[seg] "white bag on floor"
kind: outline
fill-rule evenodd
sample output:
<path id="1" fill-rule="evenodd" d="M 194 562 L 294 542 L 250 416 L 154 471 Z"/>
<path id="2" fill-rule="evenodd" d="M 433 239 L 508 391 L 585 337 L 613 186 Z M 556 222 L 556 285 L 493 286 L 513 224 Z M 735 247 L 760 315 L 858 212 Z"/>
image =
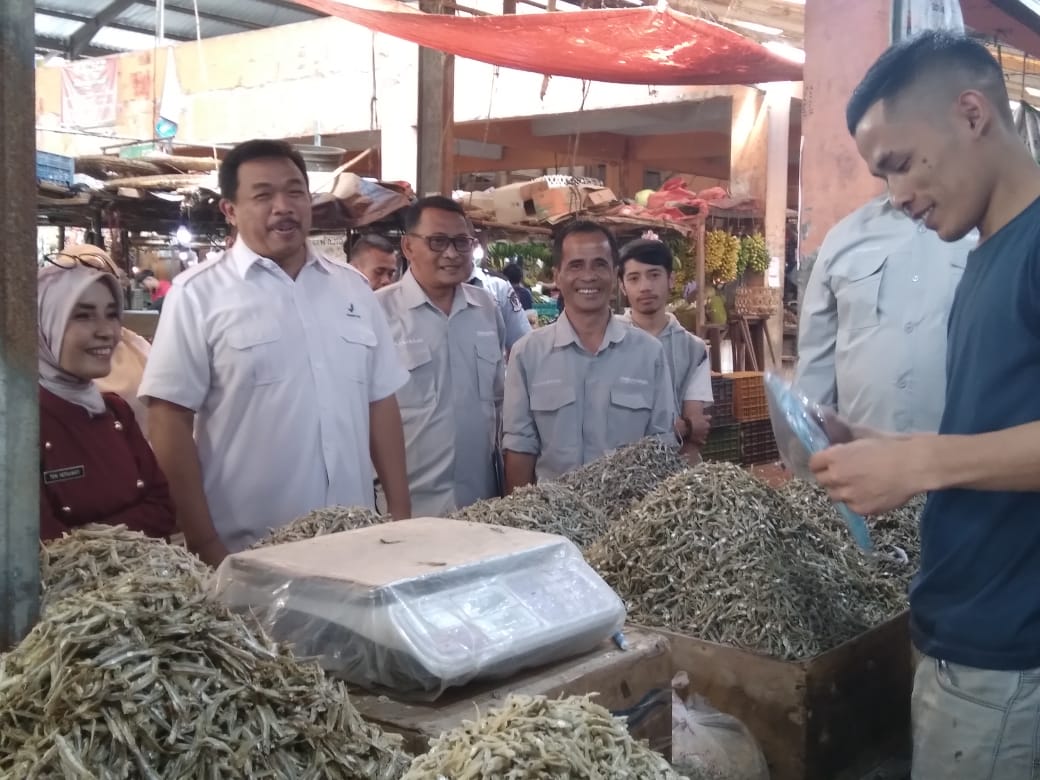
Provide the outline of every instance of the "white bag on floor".
<path id="1" fill-rule="evenodd" d="M 959 0 L 894 0 L 894 7 L 899 23 L 896 28 L 896 41 L 901 40 L 927 30 L 944 30 L 963 34 L 965 30 L 964 22 Z"/>
<path id="2" fill-rule="evenodd" d="M 716 710 L 704 699 L 698 696 L 688 697 L 685 702 L 673 687 L 672 700 L 672 765 L 679 772 L 694 780 L 769 780 L 768 766 L 761 750 L 753 736 L 743 723 L 735 718 Z"/>

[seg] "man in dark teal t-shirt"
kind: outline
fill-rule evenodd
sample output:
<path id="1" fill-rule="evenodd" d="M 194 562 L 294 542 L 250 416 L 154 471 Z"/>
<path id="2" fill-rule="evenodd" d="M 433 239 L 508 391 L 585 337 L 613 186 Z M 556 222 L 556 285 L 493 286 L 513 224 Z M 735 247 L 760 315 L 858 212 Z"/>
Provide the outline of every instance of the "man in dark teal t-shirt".
<path id="1" fill-rule="evenodd" d="M 911 636 L 924 657 L 916 672 L 913 698 L 914 780 L 1036 779 L 1040 748 L 1040 171 L 1015 131 L 1001 67 L 981 43 L 948 33 L 930 32 L 892 47 L 870 68 L 847 107 L 848 127 L 871 171 L 887 184 L 892 203 L 947 241 L 956 241 L 977 227 L 981 241 L 970 257 L 955 297 L 948 328 L 946 405 L 938 435 L 903 436 L 857 431 L 855 440 L 832 447 L 814 457 L 810 466 L 831 497 L 868 516 L 894 508 L 918 493 L 930 493 L 921 521 L 921 569 L 911 588 Z"/>

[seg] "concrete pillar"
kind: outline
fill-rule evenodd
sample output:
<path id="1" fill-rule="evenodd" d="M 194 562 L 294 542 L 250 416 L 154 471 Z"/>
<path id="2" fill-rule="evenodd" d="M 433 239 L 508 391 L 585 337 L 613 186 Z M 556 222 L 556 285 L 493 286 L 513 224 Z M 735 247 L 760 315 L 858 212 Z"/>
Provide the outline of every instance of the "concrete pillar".
<path id="1" fill-rule="evenodd" d="M 21 640 L 37 619 L 39 590 L 39 460 L 36 292 L 35 163 L 34 0 L 8 0 L 0 5 L 0 143 L 0 652 Z"/>
<path id="2" fill-rule="evenodd" d="M 764 90 L 747 87 L 734 91 L 732 107 L 730 185 L 731 196 L 738 199 L 751 198 L 763 205 L 763 232 L 773 264 L 761 280 L 762 284 L 783 288 L 783 281 L 788 180 L 790 112 L 792 85 L 787 83 L 767 85 Z M 773 354 L 780 361 L 782 341 L 782 312 L 778 311 L 767 323 L 766 334 L 772 344 L 772 353 L 765 349 L 767 366 Z"/>
<path id="3" fill-rule="evenodd" d="M 870 175 L 846 128 L 845 108 L 852 91 L 873 62 L 887 47 L 891 39 L 891 0 L 806 0 L 804 34 L 806 61 L 804 69 L 799 252 L 801 289 L 804 284 L 825 235 L 840 219 L 882 191 L 882 185 Z"/>

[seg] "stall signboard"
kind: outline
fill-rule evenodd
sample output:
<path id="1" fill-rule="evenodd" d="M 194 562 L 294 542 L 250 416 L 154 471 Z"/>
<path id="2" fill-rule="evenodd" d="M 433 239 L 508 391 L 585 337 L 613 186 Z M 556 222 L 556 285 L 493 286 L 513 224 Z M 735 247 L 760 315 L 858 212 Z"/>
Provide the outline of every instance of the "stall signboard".
<path id="1" fill-rule="evenodd" d="M 93 128 L 115 125 L 117 118 L 117 64 L 115 58 L 91 58 L 69 63 L 63 67 L 61 84 L 62 124 L 67 127 L 82 128 Z"/>
<path id="2" fill-rule="evenodd" d="M 328 258 L 341 262 L 347 262 L 347 257 L 344 248 L 344 244 L 347 238 L 347 231 L 336 231 L 311 234 L 310 238 L 310 242 L 318 252 Z"/>

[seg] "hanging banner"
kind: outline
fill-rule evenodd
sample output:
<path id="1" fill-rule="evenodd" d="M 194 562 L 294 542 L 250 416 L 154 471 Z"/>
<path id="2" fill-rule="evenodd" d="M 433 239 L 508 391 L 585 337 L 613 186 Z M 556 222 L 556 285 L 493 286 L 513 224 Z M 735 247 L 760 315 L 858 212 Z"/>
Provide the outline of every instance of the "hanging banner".
<path id="1" fill-rule="evenodd" d="M 157 137 L 163 139 L 170 139 L 176 136 L 184 104 L 184 96 L 179 82 L 173 48 L 169 46 L 167 50 L 166 65 L 163 90 L 159 105 L 158 120 L 155 128 Z"/>
<path id="2" fill-rule="evenodd" d="M 802 63 L 723 26 L 663 6 L 586 10 L 575 12 L 492 15 L 468 17 L 419 12 L 407 4 L 393 0 L 292 0 L 294 4 L 437 50 L 494 65 L 543 74 L 617 83 L 668 85 L 725 85 L 802 80 Z"/>
<path id="3" fill-rule="evenodd" d="M 959 0 L 894 0 L 894 15 L 896 22 L 894 42 L 908 38 L 926 30 L 944 30 L 961 34 L 965 34 L 965 26 Z"/>
<path id="4" fill-rule="evenodd" d="M 93 128 L 115 125 L 117 118 L 117 88 L 118 74 L 116 57 L 82 59 L 65 65 L 62 70 L 61 90 L 62 124 L 67 127 L 78 128 Z"/>

